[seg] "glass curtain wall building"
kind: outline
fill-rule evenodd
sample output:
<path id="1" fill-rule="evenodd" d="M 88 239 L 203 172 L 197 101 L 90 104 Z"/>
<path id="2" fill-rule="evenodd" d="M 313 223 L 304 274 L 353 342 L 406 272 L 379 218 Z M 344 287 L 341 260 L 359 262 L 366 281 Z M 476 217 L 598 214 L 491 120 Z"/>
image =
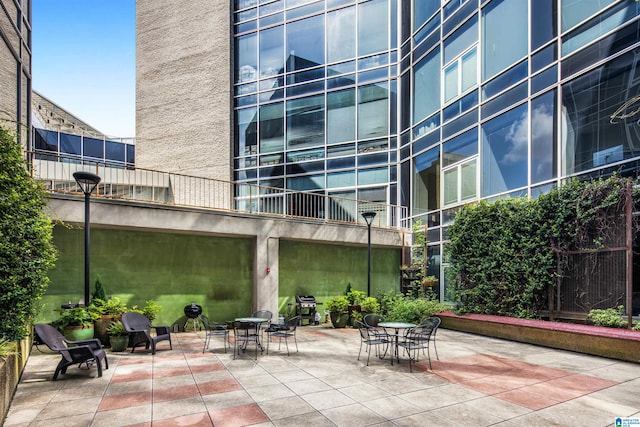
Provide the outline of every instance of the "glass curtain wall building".
<path id="1" fill-rule="evenodd" d="M 619 173 L 637 176 L 640 147 L 640 16 L 640 3 L 630 0 L 368 0 L 236 0 L 234 11 L 234 109 L 235 119 L 234 170 L 235 180 L 291 189 L 347 196 L 408 206 L 412 217 L 428 224 L 430 274 L 441 275 L 441 242 L 446 241 L 446 227 L 459 207 L 475 200 L 514 196 L 536 197 L 569 176 L 588 177 Z"/>

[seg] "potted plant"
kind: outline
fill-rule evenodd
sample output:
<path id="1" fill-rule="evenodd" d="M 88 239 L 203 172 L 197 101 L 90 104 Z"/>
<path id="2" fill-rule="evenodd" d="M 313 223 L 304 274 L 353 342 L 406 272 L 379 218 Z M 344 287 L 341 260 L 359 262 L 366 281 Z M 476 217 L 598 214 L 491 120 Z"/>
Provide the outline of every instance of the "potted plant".
<path id="1" fill-rule="evenodd" d="M 425 276 L 422 280 L 422 285 L 427 287 L 431 287 L 436 285 L 438 281 L 438 280 L 435 276 L 431 275 L 427 275 L 429 276 Z"/>
<path id="2" fill-rule="evenodd" d="M 119 320 L 122 314 L 127 311 L 127 305 L 118 297 L 113 297 L 106 300 L 99 298 L 92 299 L 91 305 L 89 307 L 90 310 L 95 312 L 99 316 L 95 322 L 95 337 L 100 339 L 103 345 L 109 345 L 109 338 L 107 330 L 114 320 Z"/>
<path id="3" fill-rule="evenodd" d="M 330 314 L 330 317 L 334 328 L 343 328 L 347 325 L 349 318 L 348 308 L 349 306 L 349 301 L 346 296 L 342 295 L 344 296 L 332 297 L 325 301 L 324 305 L 325 304 Z"/>
<path id="4" fill-rule="evenodd" d="M 362 313 L 378 313 L 380 310 L 380 305 L 375 297 L 366 297 L 360 304 Z"/>
<path id="5" fill-rule="evenodd" d="M 112 352 L 122 352 L 126 350 L 128 342 L 128 333 L 120 320 L 111 323 L 107 330 Z"/>
<path id="6" fill-rule="evenodd" d="M 60 317 L 51 324 L 62 331 L 63 335 L 70 341 L 75 341 L 92 339 L 94 336 L 94 322 L 98 316 L 95 312 L 84 307 L 77 307 L 69 309 L 59 309 Z"/>

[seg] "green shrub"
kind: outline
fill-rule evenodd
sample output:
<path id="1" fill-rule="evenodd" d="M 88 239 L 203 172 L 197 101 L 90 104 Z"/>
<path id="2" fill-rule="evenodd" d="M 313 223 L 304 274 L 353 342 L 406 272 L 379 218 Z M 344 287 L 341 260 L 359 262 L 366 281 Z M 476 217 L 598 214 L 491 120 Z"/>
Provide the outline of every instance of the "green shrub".
<path id="1" fill-rule="evenodd" d="M 361 310 L 362 312 L 371 313 L 378 313 L 380 310 L 380 305 L 375 297 L 366 297 L 361 303 Z"/>
<path id="2" fill-rule="evenodd" d="M 95 283 L 94 287 L 94 291 L 92 294 L 91 300 L 98 299 L 105 300 L 107 299 L 105 290 L 100 280 L 100 277 L 98 276 Z"/>
<path id="3" fill-rule="evenodd" d="M 135 304 L 130 311 L 135 312 L 141 313 L 151 321 L 157 318 L 158 315 L 162 309 L 162 306 L 158 305 L 152 300 L 147 300 L 142 308 L 140 308 Z"/>
<path id="4" fill-rule="evenodd" d="M 349 304 L 349 301 L 346 296 L 339 296 L 337 297 L 332 297 L 326 300 L 324 304 L 327 308 L 329 312 L 338 313 L 347 312 Z"/>
<path id="5" fill-rule="evenodd" d="M 448 308 L 436 300 L 422 297 L 418 298 L 396 297 L 393 301 L 389 308 L 389 310 L 385 315 L 385 321 L 391 321 L 417 323 L 424 319 L 432 316 L 446 310 Z"/>
<path id="6" fill-rule="evenodd" d="M 624 306 L 621 305 L 616 308 L 600 309 L 594 309 L 589 311 L 588 315 L 588 319 L 592 321 L 597 326 L 601 326 L 617 328 L 628 328 L 628 323 L 626 319 L 624 319 L 625 311 Z"/>
<path id="7" fill-rule="evenodd" d="M 54 265 L 56 254 L 52 241 L 52 223 L 45 213 L 46 202 L 46 193 L 30 176 L 22 156 L 20 146 L 15 137 L 6 129 L 0 126 L 0 338 L 10 341 L 19 340 L 27 336 L 29 332 L 29 325 L 37 314 L 38 303 L 48 286 L 47 272 Z"/>

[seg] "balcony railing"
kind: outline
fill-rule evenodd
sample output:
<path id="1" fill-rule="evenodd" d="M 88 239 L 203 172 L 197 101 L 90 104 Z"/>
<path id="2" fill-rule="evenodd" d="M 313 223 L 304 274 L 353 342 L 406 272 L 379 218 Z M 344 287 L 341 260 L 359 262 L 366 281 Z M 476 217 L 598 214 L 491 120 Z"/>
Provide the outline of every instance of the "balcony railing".
<path id="1" fill-rule="evenodd" d="M 101 177 L 101 181 L 92 196 L 99 197 L 180 206 L 263 215 L 319 220 L 328 222 L 363 223 L 361 213 L 371 211 L 376 213 L 373 226 L 406 228 L 407 208 L 384 203 L 337 197 L 310 192 L 298 192 L 251 184 L 233 182 L 130 167 L 68 156 L 54 155 L 44 152 L 27 152 L 26 156 L 34 179 L 42 183 L 46 190 L 57 193 L 82 194 L 72 175 L 77 171 L 86 171 L 94 173 Z"/>

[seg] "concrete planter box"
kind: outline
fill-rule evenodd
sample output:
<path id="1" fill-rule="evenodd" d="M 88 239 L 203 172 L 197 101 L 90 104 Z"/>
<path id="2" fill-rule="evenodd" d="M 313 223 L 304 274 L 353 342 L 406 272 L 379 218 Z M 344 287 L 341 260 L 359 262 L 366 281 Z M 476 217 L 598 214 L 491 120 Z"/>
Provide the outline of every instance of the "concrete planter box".
<path id="1" fill-rule="evenodd" d="M 32 340 L 30 338 L 20 341 L 18 350 L 20 354 L 8 356 L 6 360 L 0 359 L 0 425 L 3 424 L 12 399 L 20 378 L 20 376 L 28 358 L 30 352 Z"/>
<path id="2" fill-rule="evenodd" d="M 438 315 L 442 320 L 442 327 L 444 328 L 544 346 L 611 358 L 640 363 L 640 332 L 631 330 L 537 320 L 522 319 L 498 316 L 471 314 L 459 316 L 451 312 L 446 312 Z"/>

